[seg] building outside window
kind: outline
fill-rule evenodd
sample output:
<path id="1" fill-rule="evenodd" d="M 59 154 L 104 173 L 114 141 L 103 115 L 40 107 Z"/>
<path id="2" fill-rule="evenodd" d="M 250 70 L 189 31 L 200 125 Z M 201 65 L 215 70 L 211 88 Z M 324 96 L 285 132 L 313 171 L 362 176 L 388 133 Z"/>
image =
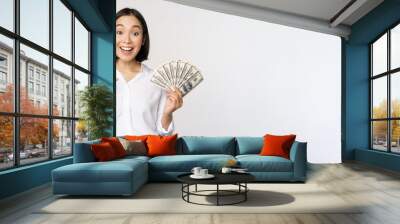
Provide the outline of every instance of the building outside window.
<path id="1" fill-rule="evenodd" d="M 0 91 L 5 91 L 7 84 L 7 73 L 8 65 L 7 67 L 8 62 L 7 60 L 7 56 L 3 54 L 0 54 Z"/>
<path id="2" fill-rule="evenodd" d="M 75 15 L 71 8 L 66 6 L 67 2 L 59 0 L 51 0 L 51 5 L 49 0 L 39 0 L 37 1 L 19 1 L 18 13 L 11 12 L 12 15 L 21 17 L 15 19 L 20 22 L 17 25 L 18 34 L 11 30 L 6 32 L 0 29 L 0 84 L 9 85 L 14 88 L 0 90 L 0 98 L 7 98 L 7 101 L 0 101 L 0 121 L 3 130 L 0 134 L 0 170 L 8 169 L 61 157 L 72 155 L 73 142 L 87 140 L 87 132 L 86 127 L 78 122 L 79 116 L 71 107 L 66 109 L 64 105 L 72 105 L 79 101 L 79 92 L 83 86 L 88 86 L 89 82 L 81 83 L 82 73 L 84 78 L 89 80 L 91 73 L 89 69 L 90 43 L 90 33 L 86 26 Z M 19 88 L 15 88 L 13 68 L 20 68 L 17 77 L 20 84 Z M 56 106 L 57 100 L 62 93 L 63 106 Z M 20 93 L 18 98 L 13 98 L 15 89 L 19 89 Z M 51 78 L 53 81 L 53 89 L 47 93 Z M 53 53 L 64 59 L 60 61 L 53 57 Z M 29 134 L 34 132 L 41 133 L 34 138 Z M 43 12 L 40 16 L 36 14 L 38 7 Z M 64 88 L 78 84 L 80 88 Z M 14 105 L 21 109 L 18 113 L 14 111 Z M 58 84 L 60 79 L 64 82 L 61 88 Z M 50 33 L 49 24 L 53 24 L 51 36 Z M 79 72 L 79 77 L 74 79 L 74 74 Z M 16 54 L 19 61 L 12 60 Z M 50 48 L 49 42 L 53 42 L 53 49 Z M 49 105 L 52 96 L 54 105 Z M 17 134 L 13 132 L 14 128 L 18 130 Z M 74 62 L 71 55 L 75 55 Z M 14 32 L 13 36 L 8 32 Z"/>

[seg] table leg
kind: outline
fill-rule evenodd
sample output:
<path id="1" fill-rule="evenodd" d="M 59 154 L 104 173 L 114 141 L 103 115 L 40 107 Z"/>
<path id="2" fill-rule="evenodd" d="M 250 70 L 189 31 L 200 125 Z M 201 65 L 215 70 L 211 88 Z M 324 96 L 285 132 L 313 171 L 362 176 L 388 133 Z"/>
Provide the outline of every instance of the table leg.
<path id="1" fill-rule="evenodd" d="M 219 184 L 217 184 L 217 206 L 219 206 Z"/>
<path id="2" fill-rule="evenodd" d="M 197 184 L 195 184 L 195 192 L 197 192 L 198 191 L 197 186 Z"/>
<path id="3" fill-rule="evenodd" d="M 247 181 L 245 184 L 245 201 L 247 201 L 247 191 L 248 193 L 247 185 Z"/>
<path id="4" fill-rule="evenodd" d="M 187 193 L 188 191 L 187 196 L 187 201 L 190 202 L 189 198 L 190 192 L 190 184 L 188 184 L 187 187 Z"/>

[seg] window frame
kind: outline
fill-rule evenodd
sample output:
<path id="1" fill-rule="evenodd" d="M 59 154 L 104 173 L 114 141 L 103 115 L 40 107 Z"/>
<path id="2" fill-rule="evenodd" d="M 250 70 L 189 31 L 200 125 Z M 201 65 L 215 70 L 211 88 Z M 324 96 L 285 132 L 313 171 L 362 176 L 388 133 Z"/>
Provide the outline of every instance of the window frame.
<path id="1" fill-rule="evenodd" d="M 369 96 L 370 100 L 369 113 L 369 150 L 384 152 L 394 154 L 400 154 L 400 152 L 392 152 L 392 121 L 400 120 L 400 117 L 392 117 L 392 100 L 391 98 L 392 88 L 391 80 L 393 75 L 396 75 L 396 73 L 400 72 L 400 67 L 395 68 L 391 69 L 391 50 L 392 52 L 391 43 L 391 33 L 392 29 L 400 25 L 400 21 L 398 21 L 392 25 L 368 44 L 369 50 L 369 91 Z M 373 118 L 373 82 L 374 80 L 382 77 L 386 77 L 387 93 L 386 92 L 387 102 L 386 109 L 387 111 L 386 118 Z M 387 60 L 386 71 L 382 73 L 374 75 L 373 72 L 373 44 L 386 34 L 387 36 L 387 53 Z M 374 148 L 374 140 L 373 125 L 372 125 L 374 121 L 387 121 L 386 127 L 387 125 L 386 151 L 381 150 Z"/>
<path id="2" fill-rule="evenodd" d="M 14 30 L 12 31 L 0 26 L 0 35 L 12 39 L 13 43 L 13 50 L 12 54 L 13 60 L 12 68 L 14 85 L 14 107 L 13 112 L 4 112 L 0 111 L 0 116 L 9 117 L 13 118 L 13 166 L 0 168 L 0 172 L 25 166 L 41 163 L 52 160 L 73 156 L 75 139 L 75 124 L 80 118 L 75 116 L 75 108 L 72 106 L 70 115 L 60 116 L 53 115 L 53 75 L 53 59 L 54 59 L 71 67 L 71 90 L 72 95 L 71 104 L 74 105 L 75 101 L 75 90 L 74 86 L 75 78 L 75 69 L 76 69 L 88 75 L 89 81 L 88 86 L 92 86 L 91 51 L 91 41 L 92 31 L 78 14 L 72 8 L 65 0 L 59 0 L 67 9 L 71 11 L 71 17 L 69 22 L 71 23 L 71 58 L 67 59 L 53 51 L 53 31 L 54 33 L 53 25 L 54 21 L 53 12 L 53 0 L 48 0 L 49 6 L 49 45 L 48 49 L 27 39 L 20 35 L 20 0 L 14 0 L 13 3 L 14 16 L 13 21 Z M 48 97 L 48 111 L 46 115 L 21 113 L 20 108 L 20 89 L 21 85 L 20 68 L 21 63 L 20 48 L 21 43 L 22 44 L 48 56 L 48 73 L 47 82 L 45 86 L 45 93 Z M 20 153 L 20 118 L 43 118 L 47 119 L 48 125 L 47 145 L 48 155 L 41 160 L 36 162 L 21 164 Z M 57 156 L 53 155 L 54 151 L 53 142 L 53 123 L 58 120 L 71 121 L 71 139 L 70 143 L 71 153 L 67 155 Z M 75 63 L 75 18 L 79 21 L 88 32 L 88 70 Z M 39 80 L 36 80 L 36 69 L 33 70 L 33 79 L 30 79 L 30 75 L 29 70 L 31 65 L 27 62 L 26 75 L 26 82 L 33 81 L 34 85 L 39 82 L 42 85 L 41 75 L 43 71 L 39 71 Z M 42 97 L 42 94 L 37 95 Z"/>

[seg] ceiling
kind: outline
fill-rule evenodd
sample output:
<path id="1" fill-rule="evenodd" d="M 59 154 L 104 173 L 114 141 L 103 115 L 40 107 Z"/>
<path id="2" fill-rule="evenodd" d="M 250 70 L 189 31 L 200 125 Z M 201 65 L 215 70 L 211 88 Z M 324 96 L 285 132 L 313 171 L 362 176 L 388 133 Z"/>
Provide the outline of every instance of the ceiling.
<path id="1" fill-rule="evenodd" d="M 190 6 L 231 14 L 261 20 L 273 23 L 305 29 L 325 33 L 339 36 L 347 38 L 351 32 L 351 26 L 363 16 L 380 4 L 384 0 L 166 0 L 173 2 Z"/>

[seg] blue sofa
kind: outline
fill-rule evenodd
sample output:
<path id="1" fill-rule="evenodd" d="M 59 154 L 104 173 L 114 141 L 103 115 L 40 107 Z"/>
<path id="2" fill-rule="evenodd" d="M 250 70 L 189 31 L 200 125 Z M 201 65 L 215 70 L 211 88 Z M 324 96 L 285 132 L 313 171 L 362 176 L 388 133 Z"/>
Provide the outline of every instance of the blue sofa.
<path id="1" fill-rule="evenodd" d="M 185 136 L 179 138 L 177 142 L 177 155 L 152 157 L 140 156 L 128 156 L 121 159 L 105 162 L 96 162 L 90 148 L 91 144 L 99 143 L 99 141 L 93 141 L 75 144 L 74 163 L 56 169 L 52 171 L 53 194 L 84 195 L 129 195 L 133 194 L 148 181 L 158 182 L 163 181 L 175 181 L 178 175 L 189 172 L 194 167 L 199 166 L 208 169 L 212 172 L 217 172 L 231 159 L 237 160 L 238 164 L 243 168 L 247 168 L 249 172 L 255 176 L 256 181 L 267 182 L 285 181 L 290 182 L 302 182 L 306 181 L 307 157 L 307 143 L 294 142 L 290 152 L 290 159 L 273 156 L 262 156 L 258 155 L 263 144 L 263 137 L 207 137 Z"/>

